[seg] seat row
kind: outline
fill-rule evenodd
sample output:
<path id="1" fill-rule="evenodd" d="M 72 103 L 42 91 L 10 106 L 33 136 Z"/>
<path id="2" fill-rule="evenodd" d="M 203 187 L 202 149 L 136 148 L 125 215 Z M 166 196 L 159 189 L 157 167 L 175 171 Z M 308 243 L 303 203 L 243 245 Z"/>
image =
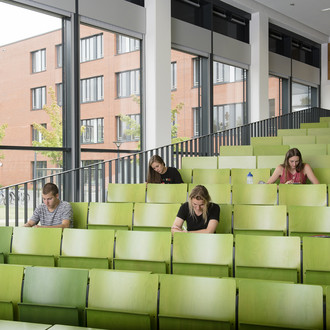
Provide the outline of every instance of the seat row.
<path id="1" fill-rule="evenodd" d="M 0 301 L 0 319 L 47 324 L 62 324 L 107 329 L 218 329 L 235 329 L 237 324 L 239 329 L 251 329 L 259 326 L 263 328 L 274 327 L 296 329 L 324 329 L 322 288 L 317 285 L 308 285 L 268 281 L 249 280 L 243 279 L 237 281 L 227 278 L 215 278 L 175 275 L 158 275 L 145 272 L 125 272 L 95 269 L 88 270 L 78 269 L 39 267 L 26 267 L 15 265 L 0 265 Z M 326 293 L 327 323 L 330 327 L 330 290 L 328 286 Z M 8 320 L 1 324 L 9 325 Z"/>

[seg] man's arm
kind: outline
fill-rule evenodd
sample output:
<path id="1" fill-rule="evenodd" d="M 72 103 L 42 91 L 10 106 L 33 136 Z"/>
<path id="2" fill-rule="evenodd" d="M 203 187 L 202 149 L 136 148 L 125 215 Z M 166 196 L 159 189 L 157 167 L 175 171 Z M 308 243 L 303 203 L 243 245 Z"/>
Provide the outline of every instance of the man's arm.
<path id="1" fill-rule="evenodd" d="M 69 228 L 70 226 L 70 220 L 65 220 L 67 219 L 63 220 L 61 224 L 57 225 L 48 226 L 36 225 L 36 227 L 51 228 Z"/>
<path id="2" fill-rule="evenodd" d="M 36 222 L 30 219 L 29 221 L 28 219 L 28 222 L 24 224 L 24 227 L 32 227 L 36 225 Z"/>

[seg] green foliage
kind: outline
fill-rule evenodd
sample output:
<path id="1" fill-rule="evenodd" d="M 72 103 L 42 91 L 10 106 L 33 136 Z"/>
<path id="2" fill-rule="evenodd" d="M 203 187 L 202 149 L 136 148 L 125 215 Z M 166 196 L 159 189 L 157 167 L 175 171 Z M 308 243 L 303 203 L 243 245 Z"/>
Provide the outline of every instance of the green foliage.
<path id="1" fill-rule="evenodd" d="M 1 125 L 0 126 L 0 145 L 5 135 L 5 131 L 8 125 L 6 123 Z M 0 159 L 4 159 L 4 157 L 3 153 L 0 153 Z"/>

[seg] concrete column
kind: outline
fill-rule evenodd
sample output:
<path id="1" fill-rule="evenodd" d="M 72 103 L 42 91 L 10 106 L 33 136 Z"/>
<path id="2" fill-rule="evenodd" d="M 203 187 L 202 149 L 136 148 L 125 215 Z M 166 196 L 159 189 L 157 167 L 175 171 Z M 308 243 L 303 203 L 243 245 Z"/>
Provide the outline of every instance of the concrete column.
<path id="1" fill-rule="evenodd" d="M 328 43 L 326 43 L 321 45 L 321 95 L 320 106 L 321 108 L 330 109 L 330 80 L 328 76 L 328 69 L 329 71 L 328 65 L 330 65 L 330 56 Z"/>
<path id="2" fill-rule="evenodd" d="M 251 64 L 249 72 L 249 98 L 250 120 L 253 122 L 269 118 L 268 86 L 269 68 L 268 31 L 268 16 L 261 12 L 252 14 L 250 23 L 250 33 L 251 55 Z"/>
<path id="3" fill-rule="evenodd" d="M 145 135 L 145 148 L 150 149 L 171 143 L 171 47 L 171 0 L 145 0 L 146 16 L 145 58 L 145 126 L 144 137 Z"/>

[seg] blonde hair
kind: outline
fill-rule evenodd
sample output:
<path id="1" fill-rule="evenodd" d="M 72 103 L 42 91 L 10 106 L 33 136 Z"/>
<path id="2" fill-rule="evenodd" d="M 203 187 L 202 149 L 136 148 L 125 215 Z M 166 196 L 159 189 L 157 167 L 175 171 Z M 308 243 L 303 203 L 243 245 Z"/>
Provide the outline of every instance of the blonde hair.
<path id="1" fill-rule="evenodd" d="M 165 164 L 162 158 L 158 155 L 154 155 L 149 159 L 148 168 L 147 183 L 161 183 L 161 175 L 152 168 L 152 164 L 156 162 L 165 166 Z"/>
<path id="2" fill-rule="evenodd" d="M 204 201 L 206 205 L 204 206 L 207 206 L 203 208 L 203 212 L 202 216 L 205 224 L 207 221 L 207 214 L 211 198 L 209 194 L 207 189 L 202 185 L 197 185 L 197 186 L 193 188 L 189 196 L 188 201 L 189 211 L 192 217 L 196 219 L 196 215 L 193 208 L 192 203 L 192 199 L 200 200 Z"/>

